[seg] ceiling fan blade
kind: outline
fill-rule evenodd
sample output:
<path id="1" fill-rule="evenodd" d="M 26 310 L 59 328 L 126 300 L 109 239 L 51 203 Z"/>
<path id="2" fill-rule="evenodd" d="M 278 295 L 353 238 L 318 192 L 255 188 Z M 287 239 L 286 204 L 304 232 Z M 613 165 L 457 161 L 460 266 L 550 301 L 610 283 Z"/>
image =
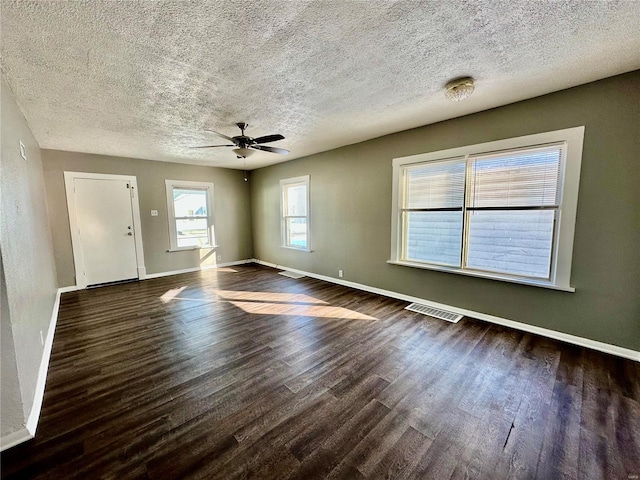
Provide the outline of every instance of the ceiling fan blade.
<path id="1" fill-rule="evenodd" d="M 194 149 L 201 148 L 205 148 L 224 147 L 232 147 L 237 146 L 234 144 L 230 144 L 232 145 L 214 145 L 200 146 L 188 147 Z"/>
<path id="2" fill-rule="evenodd" d="M 285 137 L 279 134 L 272 134 L 274 135 L 270 135 L 254 138 L 253 141 L 258 144 L 274 142 L 274 141 L 283 140 Z"/>
<path id="3" fill-rule="evenodd" d="M 235 143 L 233 139 L 233 138 L 230 137 L 215 131 L 207 129 L 204 130 L 215 134 L 227 140 Z"/>
<path id="4" fill-rule="evenodd" d="M 267 146 L 255 145 L 251 145 L 249 148 L 265 151 L 273 153 L 283 154 L 285 155 L 291 152 L 285 149 Z"/>

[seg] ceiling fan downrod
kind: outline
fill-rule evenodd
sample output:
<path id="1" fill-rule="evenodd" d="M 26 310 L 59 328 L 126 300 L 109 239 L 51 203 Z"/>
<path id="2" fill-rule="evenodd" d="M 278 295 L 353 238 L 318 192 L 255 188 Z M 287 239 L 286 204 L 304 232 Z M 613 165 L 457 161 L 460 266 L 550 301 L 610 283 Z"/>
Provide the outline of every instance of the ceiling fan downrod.
<path id="1" fill-rule="evenodd" d="M 244 131 L 249 125 L 248 124 L 243 122 L 240 122 L 235 124 L 241 129 L 241 135 L 244 136 L 245 136 Z"/>

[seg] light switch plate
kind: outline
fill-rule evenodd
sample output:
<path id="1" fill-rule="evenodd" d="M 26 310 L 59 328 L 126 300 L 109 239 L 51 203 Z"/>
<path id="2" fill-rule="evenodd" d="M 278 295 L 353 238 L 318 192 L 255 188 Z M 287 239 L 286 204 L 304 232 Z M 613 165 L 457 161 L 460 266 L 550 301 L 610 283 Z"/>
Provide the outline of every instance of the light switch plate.
<path id="1" fill-rule="evenodd" d="M 20 148 L 20 153 L 21 157 L 25 160 L 27 160 L 26 154 L 26 150 L 24 145 L 22 141 L 19 142 Z"/>
<path id="2" fill-rule="evenodd" d="M 158 216 L 158 211 L 156 210 L 151 210 L 151 216 Z"/>

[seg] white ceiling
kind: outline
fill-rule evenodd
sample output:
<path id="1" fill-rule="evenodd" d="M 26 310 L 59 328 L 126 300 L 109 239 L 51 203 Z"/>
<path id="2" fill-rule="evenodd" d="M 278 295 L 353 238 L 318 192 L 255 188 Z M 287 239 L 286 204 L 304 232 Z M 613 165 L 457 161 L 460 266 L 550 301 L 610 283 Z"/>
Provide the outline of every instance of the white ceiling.
<path id="1" fill-rule="evenodd" d="M 1 1 L 2 71 L 42 148 L 76 151 L 235 168 L 255 168 L 502 105 L 640 68 L 640 1 L 457 1 L 328 0 L 154 1 Z M 238 135 L 237 121 L 249 122 L 249 136 L 282 133 L 287 139 L 269 145 L 292 150 L 289 156 L 260 152 L 243 162 L 227 148 L 194 150 L 189 146 L 225 143 L 205 129 L 213 129 L 230 136 Z M 469 74 L 477 80 L 473 97 L 458 103 L 445 100 L 442 87 L 450 79 Z"/>

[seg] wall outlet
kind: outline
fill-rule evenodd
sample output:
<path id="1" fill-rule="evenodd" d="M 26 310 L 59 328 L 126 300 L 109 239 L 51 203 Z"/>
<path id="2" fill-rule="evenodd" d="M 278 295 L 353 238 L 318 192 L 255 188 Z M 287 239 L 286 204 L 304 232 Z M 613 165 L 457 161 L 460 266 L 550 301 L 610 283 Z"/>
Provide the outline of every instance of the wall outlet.
<path id="1" fill-rule="evenodd" d="M 343 276 L 343 270 L 339 270 L 338 273 L 339 277 L 342 278 Z"/>
<path id="2" fill-rule="evenodd" d="M 151 215 L 152 217 L 157 216 L 158 216 L 158 210 L 151 210 Z"/>
<path id="3" fill-rule="evenodd" d="M 217 261 L 222 261 L 222 255 L 217 255 Z"/>
<path id="4" fill-rule="evenodd" d="M 40 334 L 41 347 L 42 346 L 44 346 L 44 341 L 43 332 L 41 329 Z"/>

